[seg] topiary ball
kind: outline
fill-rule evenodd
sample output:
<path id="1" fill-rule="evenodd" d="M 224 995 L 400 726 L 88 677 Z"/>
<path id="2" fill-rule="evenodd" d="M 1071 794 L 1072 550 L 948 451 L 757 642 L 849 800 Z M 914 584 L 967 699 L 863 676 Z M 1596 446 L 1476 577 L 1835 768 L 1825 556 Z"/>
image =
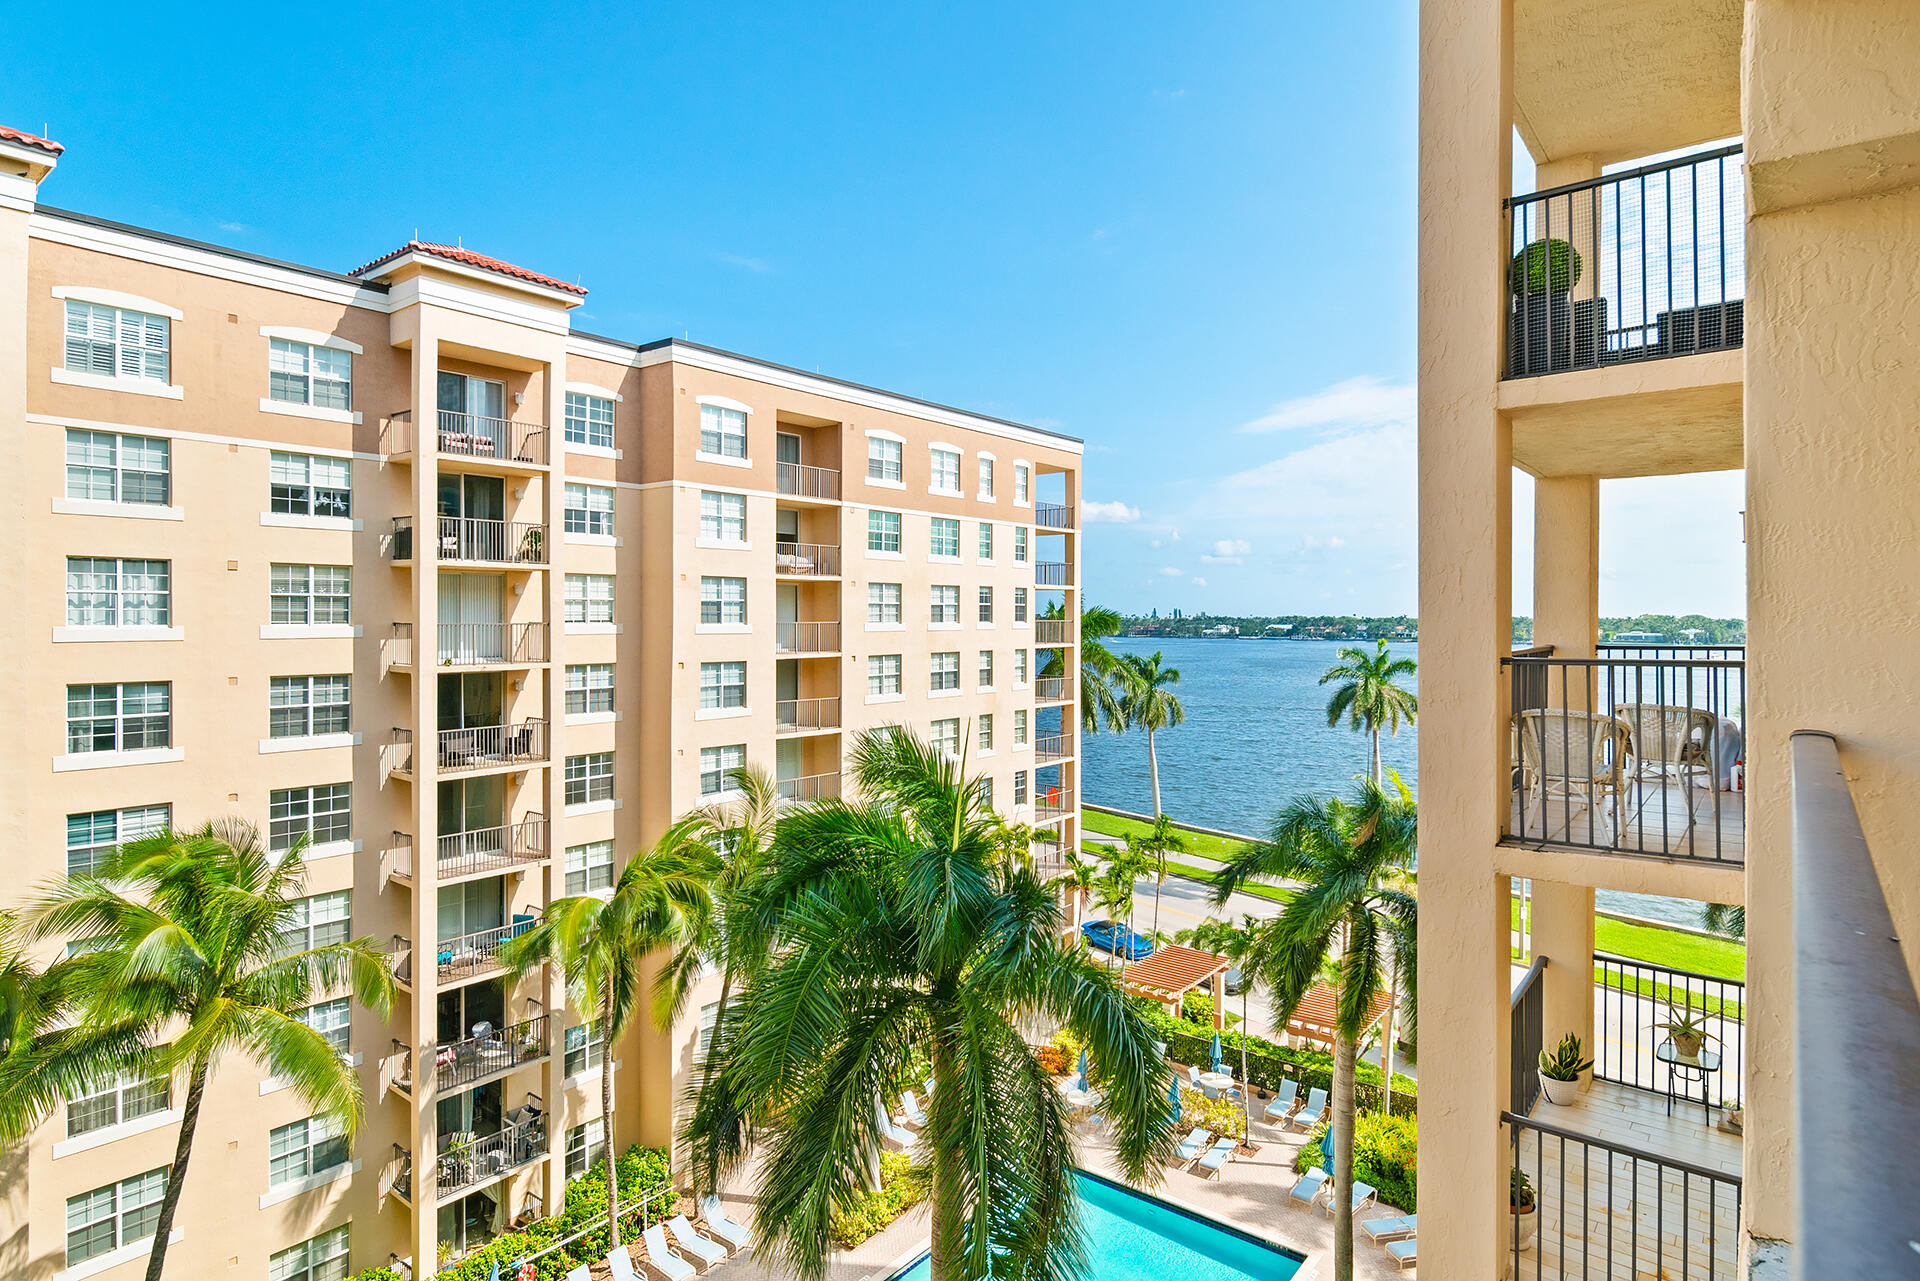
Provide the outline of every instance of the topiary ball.
<path id="1" fill-rule="evenodd" d="M 1560 294 L 1568 293 L 1581 277 L 1583 266 L 1581 257 L 1569 242 L 1555 238 L 1531 242 L 1513 257 L 1510 267 L 1510 289 L 1515 295 Z"/>

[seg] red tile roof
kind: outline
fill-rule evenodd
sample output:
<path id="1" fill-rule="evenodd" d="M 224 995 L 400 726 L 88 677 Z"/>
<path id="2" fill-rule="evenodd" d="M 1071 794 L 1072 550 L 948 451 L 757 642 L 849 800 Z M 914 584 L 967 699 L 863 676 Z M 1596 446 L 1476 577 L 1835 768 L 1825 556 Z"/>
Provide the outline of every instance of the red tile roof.
<path id="1" fill-rule="evenodd" d="M 18 143 L 42 150 L 56 156 L 62 153 L 65 149 L 63 144 L 12 128 L 0 126 L 0 140 Z"/>
<path id="2" fill-rule="evenodd" d="M 584 287 L 531 271 L 522 267 L 466 250 L 461 247 L 411 240 L 399 248 L 349 273 L 356 276 L 365 275 L 381 265 L 406 254 L 419 253 L 439 257 L 473 267 L 494 272 L 531 283 L 583 296 L 588 292 Z"/>

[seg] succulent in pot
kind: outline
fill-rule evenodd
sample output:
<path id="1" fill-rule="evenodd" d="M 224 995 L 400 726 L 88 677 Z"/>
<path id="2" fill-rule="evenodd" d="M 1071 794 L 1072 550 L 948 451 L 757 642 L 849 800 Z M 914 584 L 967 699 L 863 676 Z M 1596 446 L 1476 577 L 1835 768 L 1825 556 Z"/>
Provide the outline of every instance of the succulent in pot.
<path id="1" fill-rule="evenodd" d="M 1514 1249 L 1523 1250 L 1531 1246 L 1536 1230 L 1536 1200 L 1535 1191 L 1530 1179 L 1524 1171 L 1516 1166 L 1510 1168 L 1510 1210 Z"/>
<path id="2" fill-rule="evenodd" d="M 1676 1055 L 1682 1059 L 1696 1059 L 1707 1041 L 1718 1041 L 1716 1037 L 1706 1029 L 1706 1014 L 1695 1015 L 1689 999 L 1683 1010 L 1678 1010 L 1668 1001 L 1666 1018 L 1655 1022 L 1652 1027 L 1666 1032 L 1673 1044 Z"/>
<path id="3" fill-rule="evenodd" d="M 1576 1034 L 1568 1033 L 1550 1053 L 1544 1050 L 1539 1054 L 1538 1062 L 1543 1090 L 1549 1103 L 1559 1106 L 1569 1106 L 1576 1102 L 1581 1075 L 1593 1067 L 1593 1061 L 1582 1057 L 1582 1041 Z"/>

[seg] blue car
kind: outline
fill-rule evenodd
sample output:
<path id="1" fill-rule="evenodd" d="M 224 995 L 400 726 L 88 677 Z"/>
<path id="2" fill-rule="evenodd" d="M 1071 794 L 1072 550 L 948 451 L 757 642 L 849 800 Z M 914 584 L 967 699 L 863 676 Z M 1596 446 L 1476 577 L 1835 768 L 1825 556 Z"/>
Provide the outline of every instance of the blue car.
<path id="1" fill-rule="evenodd" d="M 1155 946 L 1152 940 L 1133 931 L 1127 925 L 1109 920 L 1083 922 L 1081 930 L 1090 946 L 1133 960 L 1143 959 L 1153 953 Z"/>

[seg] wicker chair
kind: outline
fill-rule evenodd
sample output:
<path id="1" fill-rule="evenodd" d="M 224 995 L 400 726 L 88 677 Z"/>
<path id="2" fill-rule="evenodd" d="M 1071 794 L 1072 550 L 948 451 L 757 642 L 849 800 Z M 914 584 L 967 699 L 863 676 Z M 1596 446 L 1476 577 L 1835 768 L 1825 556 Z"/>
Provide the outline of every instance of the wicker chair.
<path id="1" fill-rule="evenodd" d="M 1630 780 L 1640 788 L 1639 809 L 1645 809 L 1647 783 L 1663 786 L 1676 781 L 1683 790 L 1689 833 L 1697 821 L 1697 793 L 1715 791 L 1713 744 L 1718 722 L 1712 711 L 1688 706 L 1652 704 L 1623 704 L 1615 706 L 1614 715 L 1628 726 L 1633 767 Z"/>
<path id="2" fill-rule="evenodd" d="M 1604 840 L 1577 843 L 1613 845 L 1623 827 L 1623 786 L 1632 771 L 1628 725 L 1617 717 L 1558 708 L 1523 710 L 1517 717 L 1521 779 L 1522 835 L 1548 840 L 1549 824 L 1555 805 L 1567 817 L 1562 839 L 1572 840 L 1572 811 L 1577 807 L 1588 811 L 1588 834 L 1591 839 L 1596 821 L 1604 833 Z M 1540 814 L 1539 832 L 1531 831 L 1530 814 Z"/>

